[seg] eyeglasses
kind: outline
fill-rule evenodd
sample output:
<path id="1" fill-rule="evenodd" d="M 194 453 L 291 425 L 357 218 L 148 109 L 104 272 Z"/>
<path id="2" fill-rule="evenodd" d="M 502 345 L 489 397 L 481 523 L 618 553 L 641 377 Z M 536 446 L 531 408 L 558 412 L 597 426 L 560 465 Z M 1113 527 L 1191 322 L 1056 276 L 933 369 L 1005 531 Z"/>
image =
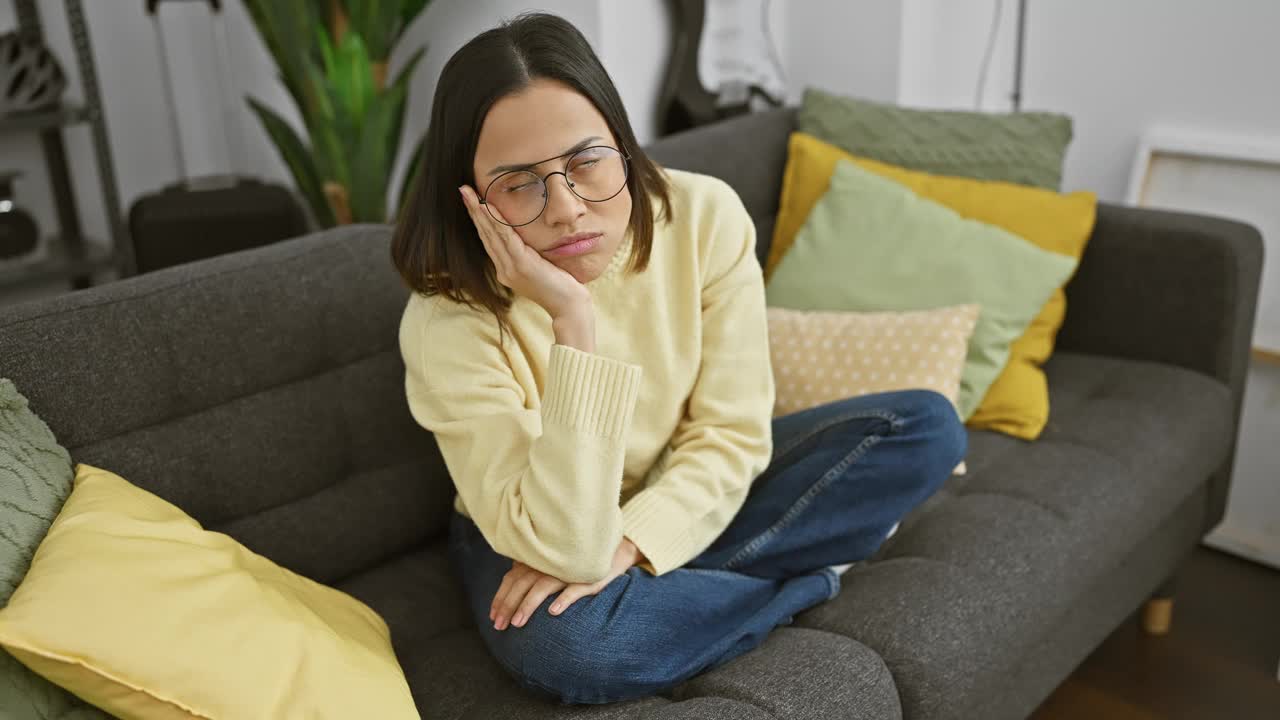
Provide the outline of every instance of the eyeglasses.
<path id="1" fill-rule="evenodd" d="M 547 182 L 552 175 L 564 175 L 568 187 L 577 197 L 590 202 L 602 202 L 612 199 L 626 187 L 629 156 L 612 147 L 601 145 L 588 147 L 569 155 L 562 171 L 555 171 L 542 176 L 528 170 L 509 171 L 495 178 L 487 187 L 481 202 L 495 219 L 513 228 L 533 223 L 545 211 L 548 195 Z"/>

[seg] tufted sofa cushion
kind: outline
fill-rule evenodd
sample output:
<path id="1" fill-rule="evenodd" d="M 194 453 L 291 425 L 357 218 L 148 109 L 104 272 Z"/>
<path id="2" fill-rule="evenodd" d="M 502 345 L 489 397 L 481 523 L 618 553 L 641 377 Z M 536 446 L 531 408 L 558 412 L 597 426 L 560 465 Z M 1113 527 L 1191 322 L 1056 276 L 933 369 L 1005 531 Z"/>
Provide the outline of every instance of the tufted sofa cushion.
<path id="1" fill-rule="evenodd" d="M 353 226 L 266 247 L 184 265 L 36 303 L 0 308 L 0 374 L 12 379 L 74 459 L 111 470 L 183 509 L 209 529 L 226 532 L 252 549 L 303 575 L 327 583 L 352 574 L 443 533 L 453 487 L 431 436 L 411 419 L 405 399 L 396 328 L 408 293 L 388 260 L 389 228 L 382 226 Z"/>
<path id="2" fill-rule="evenodd" d="M 797 624 L 854 638 L 881 654 L 894 677 L 906 717 L 963 718 L 967 710 L 953 698 L 971 698 L 1018 670 L 1019 659 L 1108 573 L 1199 489 L 1228 448 L 1232 402 L 1225 385 L 1191 371 L 1150 363 L 1059 352 L 1047 366 L 1054 414 L 1044 435 L 1033 444 L 989 432 L 971 432 L 968 475 L 956 477 L 904 521 L 902 528 L 875 556 L 846 572 L 840 596 L 797 619 Z"/>

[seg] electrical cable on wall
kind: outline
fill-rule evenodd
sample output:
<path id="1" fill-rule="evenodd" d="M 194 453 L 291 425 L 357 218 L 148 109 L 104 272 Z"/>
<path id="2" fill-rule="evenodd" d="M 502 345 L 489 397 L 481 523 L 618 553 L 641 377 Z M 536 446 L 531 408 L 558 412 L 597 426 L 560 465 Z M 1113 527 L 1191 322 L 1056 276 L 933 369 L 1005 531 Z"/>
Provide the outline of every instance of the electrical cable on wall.
<path id="1" fill-rule="evenodd" d="M 1018 11 L 1018 24 L 1016 34 L 1014 73 L 1014 84 L 1011 96 L 1013 111 L 1017 112 L 1021 110 L 1022 98 L 1025 40 L 1027 8 L 1027 0 L 1019 0 Z"/>
<path id="2" fill-rule="evenodd" d="M 985 85 L 995 45 L 999 32 L 1002 16 L 1003 0 L 995 0 L 994 9 L 988 40 L 979 71 L 977 87 L 975 92 L 974 105 L 974 110 L 980 110 L 982 99 L 985 89 Z"/>

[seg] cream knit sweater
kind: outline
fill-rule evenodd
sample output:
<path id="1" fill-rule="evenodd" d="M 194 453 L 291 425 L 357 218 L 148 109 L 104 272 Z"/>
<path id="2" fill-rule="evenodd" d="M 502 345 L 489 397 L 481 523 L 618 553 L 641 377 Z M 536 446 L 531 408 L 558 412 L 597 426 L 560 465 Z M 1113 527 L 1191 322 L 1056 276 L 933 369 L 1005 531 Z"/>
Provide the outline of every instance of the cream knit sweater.
<path id="1" fill-rule="evenodd" d="M 672 191 L 671 221 L 656 224 L 650 265 L 643 273 L 623 272 L 632 246 L 628 231 L 604 274 L 587 284 L 596 314 L 596 353 L 587 353 L 555 343 L 549 315 L 532 301 L 517 297 L 509 316 L 510 333 L 500 348 L 497 321 L 489 314 L 437 296 L 412 295 L 402 317 L 399 340 L 406 370 L 406 394 L 413 418 L 435 436 L 458 493 L 454 509 L 472 519 L 494 550 L 567 582 L 596 582 L 608 574 L 614 553 L 624 534 L 648 557 L 644 569 L 659 576 L 688 562 L 714 541 L 742 506 L 752 481 L 766 468 L 772 452 L 771 418 L 775 390 L 770 364 L 762 271 L 755 255 L 755 226 L 735 192 L 723 180 L 669 169 Z"/>

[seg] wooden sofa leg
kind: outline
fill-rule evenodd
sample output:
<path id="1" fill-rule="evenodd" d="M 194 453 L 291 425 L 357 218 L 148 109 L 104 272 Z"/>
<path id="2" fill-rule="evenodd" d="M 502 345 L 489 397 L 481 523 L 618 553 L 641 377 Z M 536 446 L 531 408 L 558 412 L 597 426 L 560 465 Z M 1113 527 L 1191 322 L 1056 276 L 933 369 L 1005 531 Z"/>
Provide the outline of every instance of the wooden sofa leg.
<path id="1" fill-rule="evenodd" d="M 1153 636 L 1164 636 L 1169 632 L 1171 625 L 1173 612 L 1175 584 L 1174 578 L 1170 578 L 1163 583 L 1152 595 L 1143 607 L 1141 620 L 1143 629 L 1146 634 Z"/>

